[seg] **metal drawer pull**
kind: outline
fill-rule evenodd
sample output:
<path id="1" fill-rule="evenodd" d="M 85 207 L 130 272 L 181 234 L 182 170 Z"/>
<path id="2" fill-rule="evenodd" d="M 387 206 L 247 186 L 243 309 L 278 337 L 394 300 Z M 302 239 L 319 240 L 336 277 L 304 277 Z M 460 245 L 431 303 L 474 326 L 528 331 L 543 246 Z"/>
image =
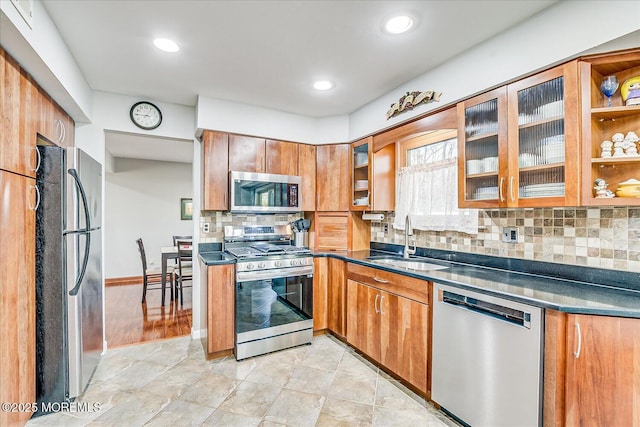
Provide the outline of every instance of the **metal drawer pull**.
<path id="1" fill-rule="evenodd" d="M 504 202 L 505 201 L 504 196 L 503 187 L 504 181 L 504 177 L 500 177 L 499 190 L 499 194 L 500 202 Z"/>
<path id="2" fill-rule="evenodd" d="M 373 279 L 374 281 L 385 284 L 390 282 L 387 281 L 387 280 L 379 278 L 374 276 Z"/>
<path id="3" fill-rule="evenodd" d="M 380 313 L 380 311 L 378 307 L 378 300 L 380 296 L 381 295 L 377 294 L 374 303 L 374 308 L 376 313 Z"/>
<path id="4" fill-rule="evenodd" d="M 514 176 L 511 176 L 510 178 L 509 189 L 509 193 L 512 201 L 515 201 L 514 190 Z"/>
<path id="5" fill-rule="evenodd" d="M 31 185 L 30 188 L 35 190 L 36 194 L 36 202 L 34 206 L 28 206 L 29 210 L 36 211 L 38 208 L 40 204 L 40 200 L 41 201 L 39 188 L 35 185 Z"/>
<path id="6" fill-rule="evenodd" d="M 385 295 L 381 295 L 379 307 L 380 307 L 380 313 L 381 315 L 384 314 L 382 307 L 384 296 Z"/>
<path id="7" fill-rule="evenodd" d="M 41 164 L 41 155 L 39 150 L 38 150 L 37 146 L 31 147 L 36 151 L 37 157 L 37 162 L 35 168 L 32 169 L 33 172 L 37 172 Z"/>
<path id="8" fill-rule="evenodd" d="M 579 323 L 576 323 L 575 325 L 577 337 L 577 348 L 575 352 L 574 353 L 575 359 L 579 358 L 581 351 L 581 329 Z"/>

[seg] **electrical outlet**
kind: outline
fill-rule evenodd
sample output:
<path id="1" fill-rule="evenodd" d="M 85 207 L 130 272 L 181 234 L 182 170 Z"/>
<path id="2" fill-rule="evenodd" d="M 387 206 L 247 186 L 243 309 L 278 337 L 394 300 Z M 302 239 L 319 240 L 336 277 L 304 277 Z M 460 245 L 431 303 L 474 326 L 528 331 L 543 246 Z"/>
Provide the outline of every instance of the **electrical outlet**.
<path id="1" fill-rule="evenodd" d="M 383 226 L 383 230 L 384 234 L 388 234 L 389 230 L 389 225 L 388 223 L 384 223 Z"/>
<path id="2" fill-rule="evenodd" d="M 202 229 L 203 233 L 209 233 L 210 229 L 210 223 L 206 222 L 204 223 L 203 224 Z"/>
<path id="3" fill-rule="evenodd" d="M 506 227 L 502 229 L 502 241 L 506 243 L 516 243 L 518 239 L 518 228 Z"/>

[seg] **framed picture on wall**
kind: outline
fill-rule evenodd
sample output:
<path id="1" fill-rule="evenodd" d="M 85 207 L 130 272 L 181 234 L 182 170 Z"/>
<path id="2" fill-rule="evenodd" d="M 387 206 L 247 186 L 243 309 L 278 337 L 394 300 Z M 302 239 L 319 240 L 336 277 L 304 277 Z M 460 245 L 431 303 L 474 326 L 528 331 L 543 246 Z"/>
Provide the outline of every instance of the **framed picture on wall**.
<path id="1" fill-rule="evenodd" d="M 193 203 L 191 198 L 181 198 L 181 220 L 192 220 L 193 210 Z"/>

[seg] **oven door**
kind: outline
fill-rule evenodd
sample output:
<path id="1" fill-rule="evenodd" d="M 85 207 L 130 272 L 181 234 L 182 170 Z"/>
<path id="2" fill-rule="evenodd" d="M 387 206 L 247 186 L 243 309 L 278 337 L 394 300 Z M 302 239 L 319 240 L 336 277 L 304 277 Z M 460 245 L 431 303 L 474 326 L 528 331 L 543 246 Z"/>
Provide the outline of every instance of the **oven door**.
<path id="1" fill-rule="evenodd" d="M 281 343 L 286 342 L 284 348 L 305 343 L 300 341 L 312 336 L 313 322 L 312 316 L 313 310 L 313 276 L 311 272 L 288 275 L 284 274 L 277 277 L 264 277 L 238 274 L 236 285 L 235 306 L 236 328 L 236 355 L 238 359 L 279 349 L 274 347 L 274 340 Z M 249 350 L 243 350 L 243 343 L 253 348 Z"/>

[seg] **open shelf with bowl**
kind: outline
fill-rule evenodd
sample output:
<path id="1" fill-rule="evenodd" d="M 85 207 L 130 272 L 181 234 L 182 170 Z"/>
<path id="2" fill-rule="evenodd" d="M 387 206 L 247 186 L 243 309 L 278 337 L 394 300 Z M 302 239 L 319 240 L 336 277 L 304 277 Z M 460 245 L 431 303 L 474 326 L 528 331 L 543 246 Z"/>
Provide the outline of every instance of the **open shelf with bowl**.
<path id="1" fill-rule="evenodd" d="M 630 81 L 636 81 L 640 92 L 640 48 L 616 53 L 596 55 L 583 58 L 580 63 L 580 75 L 582 102 L 582 164 L 583 169 L 582 192 L 582 204 L 589 206 L 640 206 L 640 199 L 630 187 L 635 188 L 634 181 L 640 179 L 640 142 L 637 138 L 640 134 L 640 105 L 626 105 L 640 102 L 639 99 L 632 100 L 633 93 L 628 90 Z M 604 80 L 613 75 L 619 86 L 610 97 L 611 105 L 601 87 Z M 623 92 L 627 95 L 627 100 L 623 99 Z"/>

